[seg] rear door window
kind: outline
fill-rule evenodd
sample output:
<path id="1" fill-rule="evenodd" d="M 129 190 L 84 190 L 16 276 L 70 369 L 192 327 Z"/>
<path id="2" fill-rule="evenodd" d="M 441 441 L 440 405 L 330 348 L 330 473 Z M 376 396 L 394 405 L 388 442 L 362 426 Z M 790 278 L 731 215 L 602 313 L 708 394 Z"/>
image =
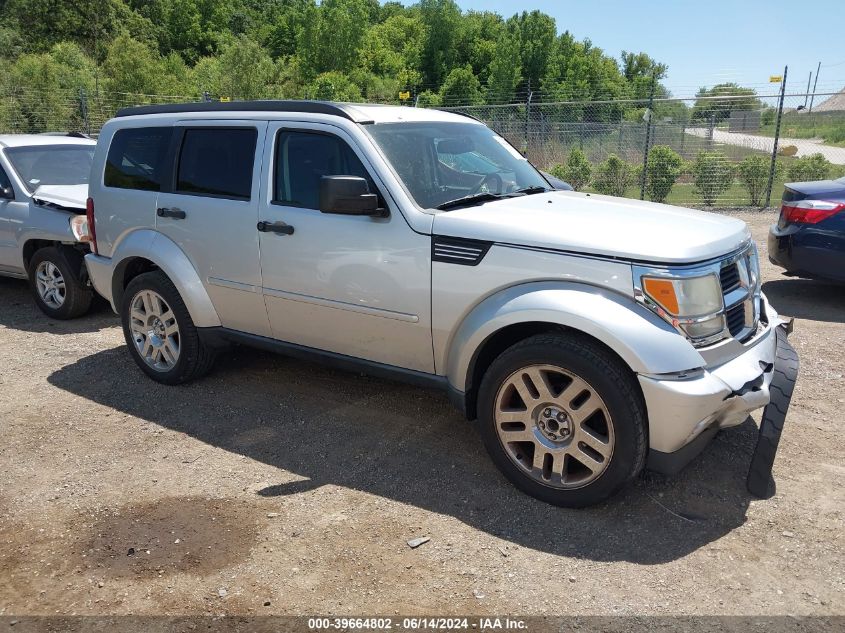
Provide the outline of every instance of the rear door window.
<path id="1" fill-rule="evenodd" d="M 257 131 L 254 127 L 234 128 L 190 128 L 185 130 L 179 157 L 176 186 L 175 191 L 179 193 L 244 200 L 249 200 L 251 196 L 256 145 L 257 141 Z"/>
<path id="2" fill-rule="evenodd" d="M 172 127 L 152 127 L 150 128 L 128 128 L 117 131 L 112 140 L 107 159 L 104 178 L 104 185 L 110 187 L 151 191 L 160 191 L 163 179 L 166 175 L 166 158 L 173 131 Z"/>

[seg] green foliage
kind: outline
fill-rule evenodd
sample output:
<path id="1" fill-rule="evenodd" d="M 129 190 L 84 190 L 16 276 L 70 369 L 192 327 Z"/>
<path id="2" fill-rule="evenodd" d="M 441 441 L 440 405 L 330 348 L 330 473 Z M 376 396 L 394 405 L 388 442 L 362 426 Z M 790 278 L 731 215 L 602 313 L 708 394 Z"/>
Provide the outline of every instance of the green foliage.
<path id="1" fill-rule="evenodd" d="M 713 120 L 718 123 L 729 118 L 732 111 L 737 110 L 754 110 L 762 108 L 762 104 L 756 96 L 756 91 L 749 88 L 744 88 L 735 83 L 730 82 L 717 85 L 710 89 L 702 88 L 696 94 L 697 99 L 693 108 L 693 119 L 699 121 L 708 121 Z M 719 99 L 727 95 L 743 97 L 741 98 Z"/>
<path id="2" fill-rule="evenodd" d="M 719 151 L 701 151 L 697 156 L 691 167 L 691 171 L 696 192 L 701 196 L 702 202 L 705 206 L 713 206 L 720 195 L 727 191 L 733 183 L 733 167 L 725 155 Z"/>
<path id="3" fill-rule="evenodd" d="M 417 104 L 418 107 L 439 107 L 443 104 L 440 95 L 430 90 L 426 90 L 419 94 Z"/>
<path id="4" fill-rule="evenodd" d="M 308 98 L 320 100 L 327 100 L 347 102 L 360 102 L 362 99 L 361 90 L 343 74 L 335 71 L 331 71 L 319 75 L 309 86 L 306 92 Z"/>
<path id="5" fill-rule="evenodd" d="M 788 169 L 788 176 L 791 181 L 798 182 L 821 180 L 828 178 L 832 164 L 821 154 L 817 153 L 809 156 L 798 158 L 791 162 Z"/>
<path id="6" fill-rule="evenodd" d="M 471 67 L 467 65 L 468 66 L 456 68 L 449 73 L 444 82 L 440 92 L 441 101 L 445 105 L 479 104 L 483 102 L 480 83 L 478 79 L 472 71 Z"/>
<path id="7" fill-rule="evenodd" d="M 669 194 L 676 181 L 683 171 L 684 162 L 680 155 L 668 146 L 658 146 L 651 148 L 646 173 L 646 192 L 650 200 L 657 202 L 663 202 Z"/>
<path id="8" fill-rule="evenodd" d="M 598 165 L 595 169 L 595 173 L 592 184 L 597 192 L 607 195 L 623 197 L 627 189 L 635 183 L 636 177 L 636 168 L 614 154 L 610 154 L 607 159 Z"/>
<path id="9" fill-rule="evenodd" d="M 552 175 L 567 182 L 572 186 L 574 190 L 579 191 L 585 187 L 589 182 L 592 171 L 592 165 L 587 159 L 584 153 L 579 148 L 575 148 L 570 152 L 565 165 L 555 165 L 551 170 Z"/>
<path id="10" fill-rule="evenodd" d="M 748 192 L 751 206 L 761 206 L 768 182 L 771 162 L 769 158 L 759 155 L 750 155 L 743 159 L 736 167 L 737 174 L 740 181 Z M 775 166 L 780 170 L 780 163 Z"/>

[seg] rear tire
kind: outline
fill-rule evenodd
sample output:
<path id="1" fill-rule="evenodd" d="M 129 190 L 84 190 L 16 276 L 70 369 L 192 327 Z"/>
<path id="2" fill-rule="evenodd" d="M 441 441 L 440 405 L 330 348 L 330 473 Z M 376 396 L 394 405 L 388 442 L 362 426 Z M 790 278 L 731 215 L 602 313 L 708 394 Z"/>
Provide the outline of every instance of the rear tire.
<path id="1" fill-rule="evenodd" d="M 82 254 L 70 248 L 44 247 L 35 252 L 29 264 L 28 272 L 30 285 L 37 305 L 48 317 L 61 320 L 73 319 L 88 313 L 93 297 L 93 291 L 81 281 L 80 276 L 84 266 L 84 260 Z"/>
<path id="2" fill-rule="evenodd" d="M 479 389 L 478 415 L 483 441 L 494 463 L 515 486 L 538 499 L 558 506 L 581 507 L 596 504 L 610 497 L 639 474 L 645 463 L 647 440 L 645 408 L 633 373 L 609 352 L 587 337 L 575 334 L 557 333 L 533 336 L 512 346 L 495 359 L 484 375 Z"/>
<path id="3" fill-rule="evenodd" d="M 149 377 L 158 382 L 170 385 L 181 384 L 202 376 L 210 370 L 214 361 L 214 351 L 204 344 L 176 287 L 163 272 L 157 270 L 139 275 L 131 280 L 123 294 L 120 311 L 126 343 L 135 362 Z"/>

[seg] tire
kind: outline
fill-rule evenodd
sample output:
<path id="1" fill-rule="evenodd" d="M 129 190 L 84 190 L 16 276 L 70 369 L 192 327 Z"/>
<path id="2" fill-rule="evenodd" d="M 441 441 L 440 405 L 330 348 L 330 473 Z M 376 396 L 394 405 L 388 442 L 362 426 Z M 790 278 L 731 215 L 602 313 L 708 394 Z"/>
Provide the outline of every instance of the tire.
<path id="1" fill-rule="evenodd" d="M 84 267 L 84 260 L 82 254 L 70 248 L 44 247 L 35 252 L 29 264 L 28 272 L 30 285 L 37 305 L 48 317 L 63 320 L 76 318 L 88 312 L 94 295 L 93 290 L 81 281 L 80 274 Z"/>
<path id="2" fill-rule="evenodd" d="M 563 507 L 583 507 L 598 503 L 612 496 L 640 473 L 645 463 L 647 440 L 645 407 L 633 373 L 606 350 L 586 336 L 566 333 L 535 335 L 510 347 L 494 360 L 483 376 L 478 394 L 478 420 L 483 441 L 494 463 L 517 488 L 542 501 Z"/>
<path id="3" fill-rule="evenodd" d="M 121 301 L 120 314 L 127 347 L 136 364 L 152 379 L 161 383 L 171 385 L 181 384 L 205 375 L 212 367 L 214 360 L 214 351 L 204 344 L 177 289 L 170 279 L 161 271 L 152 271 L 133 278 L 126 288 Z"/>

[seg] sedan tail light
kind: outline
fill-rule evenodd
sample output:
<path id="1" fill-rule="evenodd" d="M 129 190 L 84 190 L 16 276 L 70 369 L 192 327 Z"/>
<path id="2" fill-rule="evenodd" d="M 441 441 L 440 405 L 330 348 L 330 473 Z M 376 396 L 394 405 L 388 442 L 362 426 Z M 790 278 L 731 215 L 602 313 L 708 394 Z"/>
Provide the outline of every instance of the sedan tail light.
<path id="1" fill-rule="evenodd" d="M 840 212 L 845 210 L 845 203 L 820 200 L 802 200 L 794 202 L 784 203 L 781 209 L 781 219 L 784 224 L 796 223 L 809 224 L 815 224 L 827 219 Z"/>

